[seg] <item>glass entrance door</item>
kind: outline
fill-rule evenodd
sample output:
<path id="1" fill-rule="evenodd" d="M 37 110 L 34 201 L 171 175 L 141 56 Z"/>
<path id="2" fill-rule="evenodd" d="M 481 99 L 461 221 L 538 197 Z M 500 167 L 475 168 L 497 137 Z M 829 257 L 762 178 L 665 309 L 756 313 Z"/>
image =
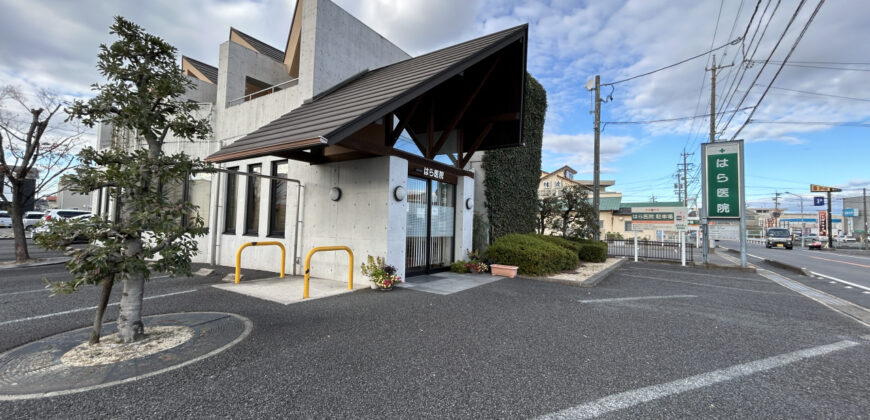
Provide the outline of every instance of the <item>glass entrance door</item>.
<path id="1" fill-rule="evenodd" d="M 454 244 L 455 185 L 441 182 L 413 177 L 409 177 L 407 198 L 409 204 L 407 216 L 406 260 L 406 275 L 422 274 L 447 268 L 453 260 Z"/>

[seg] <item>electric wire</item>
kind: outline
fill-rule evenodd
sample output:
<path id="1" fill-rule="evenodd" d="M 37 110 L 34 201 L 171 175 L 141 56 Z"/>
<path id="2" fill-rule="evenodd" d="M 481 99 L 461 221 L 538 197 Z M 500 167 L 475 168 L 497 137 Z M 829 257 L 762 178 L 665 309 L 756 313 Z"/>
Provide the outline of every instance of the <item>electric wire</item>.
<path id="1" fill-rule="evenodd" d="M 756 124 L 773 124 L 796 125 L 816 125 L 837 126 L 860 127 L 870 127 L 870 123 L 864 122 L 825 122 L 817 121 L 819 122 L 805 121 L 776 121 L 758 120 L 752 119 L 747 123 Z"/>
<path id="2" fill-rule="evenodd" d="M 793 89 L 774 86 L 770 88 L 774 89 L 792 92 L 810 95 L 820 96 L 827 97 L 843 99 L 861 101 L 870 102 L 870 99 L 845 96 L 815 92 L 805 91 Z M 755 86 L 764 87 L 760 84 L 756 84 Z"/>
<path id="3" fill-rule="evenodd" d="M 800 12 L 806 3 L 806 0 L 801 0 L 799 4 L 779 38 L 759 71 L 757 72 L 755 77 L 751 84 L 752 85 L 758 82 L 758 80 L 762 74 L 768 62 L 776 51 Z M 724 132 L 733 120 L 735 114 L 732 114 L 720 132 Z M 739 103 L 735 106 L 741 107 L 745 101 L 749 94 L 748 90 L 741 98 Z"/>
<path id="4" fill-rule="evenodd" d="M 785 63 L 777 61 L 770 61 L 771 64 L 779 64 L 787 66 L 806 68 L 823 69 L 833 70 L 854 71 L 870 72 L 870 69 L 849 68 L 845 67 L 824 66 L 812 65 L 789 63 Z M 750 63 L 760 63 L 760 60 L 750 60 Z"/>
<path id="5" fill-rule="evenodd" d="M 605 121 L 601 124 L 624 125 L 635 125 L 670 122 L 682 121 L 694 119 L 710 117 L 712 115 L 708 113 L 709 114 L 702 114 L 698 115 L 655 120 L 635 121 Z M 715 114 L 734 113 L 754 108 L 752 107 L 745 107 L 738 109 L 718 112 Z"/>
<path id="6" fill-rule="evenodd" d="M 788 60 L 794 52 L 811 24 L 826 0 L 820 0 L 812 14 L 810 16 L 779 68 L 760 97 L 744 123 L 734 134 L 731 139 L 733 141 L 739 134 L 749 123 L 766 95 L 786 64 Z M 796 11 L 795 18 L 797 15 Z"/>
<path id="7" fill-rule="evenodd" d="M 652 74 L 671 68 L 706 55 L 726 47 L 730 45 L 734 45 L 740 42 L 740 38 L 728 42 L 713 49 L 672 64 L 648 72 L 623 79 L 612 82 L 604 83 L 600 84 L 600 86 L 611 86 L 617 84 L 622 83 Z"/>

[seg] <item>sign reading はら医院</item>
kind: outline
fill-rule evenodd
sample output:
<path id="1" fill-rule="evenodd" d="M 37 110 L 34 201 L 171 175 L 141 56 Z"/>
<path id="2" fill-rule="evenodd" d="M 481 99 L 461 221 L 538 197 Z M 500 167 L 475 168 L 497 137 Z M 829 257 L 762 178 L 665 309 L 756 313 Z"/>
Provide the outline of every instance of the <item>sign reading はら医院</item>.
<path id="1" fill-rule="evenodd" d="M 704 207 L 708 218 L 741 218 L 741 204 L 742 186 L 740 180 L 741 163 L 742 141 L 734 141 L 732 142 L 725 142 L 707 143 L 702 145 L 702 152 L 705 168 L 706 203 Z"/>

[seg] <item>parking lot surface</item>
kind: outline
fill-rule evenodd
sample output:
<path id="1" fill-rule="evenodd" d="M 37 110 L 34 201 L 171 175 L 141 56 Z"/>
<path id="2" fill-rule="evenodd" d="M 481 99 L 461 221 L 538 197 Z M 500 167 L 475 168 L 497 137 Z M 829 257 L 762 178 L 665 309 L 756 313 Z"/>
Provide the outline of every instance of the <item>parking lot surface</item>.
<path id="1" fill-rule="evenodd" d="M 240 314 L 254 321 L 252 334 L 230 350 L 181 369 L 125 385 L 54 398 L 0 402 L 0 409 L 6 418 L 107 417 L 317 417 L 428 418 L 508 417 L 717 418 L 752 417 L 777 418 L 836 417 L 861 418 L 869 413 L 870 328 L 753 273 L 705 270 L 648 263 L 629 263 L 593 289 L 508 278 L 445 296 L 400 288 L 388 293 L 366 290 L 287 306 L 212 288 L 221 275 L 183 279 L 153 279 L 146 288 L 145 315 L 189 311 L 222 311 Z M 91 318 L 98 291 L 93 288 L 71 296 L 50 297 L 42 288 L 41 278 L 57 279 L 66 276 L 61 265 L 0 273 L 0 351 L 44 337 L 90 324 Z M 118 307 L 111 306 L 107 317 L 114 320 Z"/>

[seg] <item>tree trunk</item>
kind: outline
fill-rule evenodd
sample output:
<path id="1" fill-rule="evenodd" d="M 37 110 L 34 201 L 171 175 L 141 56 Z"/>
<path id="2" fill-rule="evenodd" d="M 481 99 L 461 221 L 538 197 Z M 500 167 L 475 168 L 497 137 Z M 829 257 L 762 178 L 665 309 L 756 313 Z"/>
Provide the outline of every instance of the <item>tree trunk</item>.
<path id="1" fill-rule="evenodd" d="M 102 324 L 105 312 L 111 293 L 114 283 L 114 279 L 112 275 L 103 280 L 102 285 L 102 289 L 99 303 L 95 315 L 93 329 L 89 339 L 89 344 L 96 344 L 100 342 Z"/>
<path id="2" fill-rule="evenodd" d="M 131 276 L 127 276 L 123 281 L 123 291 L 121 299 L 118 320 L 118 332 L 120 337 L 123 342 L 128 343 L 144 338 L 144 325 L 141 320 L 141 313 L 145 279 L 144 273 L 138 272 Z M 139 238 L 134 238 L 126 241 L 127 248 L 126 252 L 128 256 L 141 258 L 143 244 Z"/>
<path id="3" fill-rule="evenodd" d="M 26 237 L 26 233 L 23 224 L 23 207 L 22 196 L 19 185 L 13 182 L 12 189 L 12 200 L 10 210 L 14 240 L 15 256 L 16 263 L 23 263 L 30 259 L 27 246 Z"/>

